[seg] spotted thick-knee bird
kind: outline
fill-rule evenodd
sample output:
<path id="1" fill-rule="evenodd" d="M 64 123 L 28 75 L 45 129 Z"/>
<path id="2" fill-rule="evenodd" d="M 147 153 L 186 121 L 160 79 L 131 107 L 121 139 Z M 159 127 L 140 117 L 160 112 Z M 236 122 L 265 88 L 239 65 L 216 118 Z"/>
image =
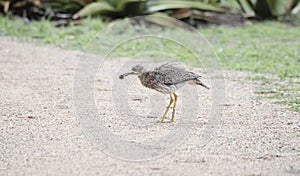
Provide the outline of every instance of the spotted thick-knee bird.
<path id="1" fill-rule="evenodd" d="M 131 72 L 125 73 L 119 76 L 120 79 L 122 79 L 126 76 L 131 75 L 137 75 L 142 85 L 151 89 L 153 89 L 164 94 L 170 94 L 170 102 L 161 120 L 162 124 L 164 122 L 170 108 L 173 104 L 173 108 L 171 122 L 174 122 L 175 113 L 178 97 L 175 92 L 183 85 L 187 83 L 195 85 L 199 85 L 209 89 L 204 83 L 200 80 L 201 76 L 192 72 L 188 71 L 183 67 L 177 63 L 171 62 L 172 63 L 167 63 L 160 66 L 151 71 L 145 70 L 143 66 L 139 65 L 132 67 Z"/>

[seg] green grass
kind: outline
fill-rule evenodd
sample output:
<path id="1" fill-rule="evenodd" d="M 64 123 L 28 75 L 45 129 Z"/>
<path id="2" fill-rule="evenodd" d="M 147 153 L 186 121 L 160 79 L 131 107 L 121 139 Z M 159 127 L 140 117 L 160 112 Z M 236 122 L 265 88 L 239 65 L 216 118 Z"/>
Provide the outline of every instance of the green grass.
<path id="1" fill-rule="evenodd" d="M 63 48 L 72 49 L 80 49 L 84 47 L 89 41 L 93 37 L 98 33 L 98 31 L 103 29 L 106 25 L 100 20 L 85 20 L 82 25 L 78 26 L 71 25 L 70 27 L 65 27 L 57 28 L 53 26 L 50 22 L 46 20 L 42 21 L 34 21 L 29 23 L 25 23 L 17 19 L 9 19 L 4 17 L 0 15 L 0 36 L 12 36 L 20 38 L 24 40 L 44 44 L 52 44 Z"/>
<path id="2" fill-rule="evenodd" d="M 263 96 L 274 99 L 274 102 L 288 105 L 289 109 L 300 112 L 300 81 L 300 27 L 294 27 L 276 22 L 266 22 L 262 23 L 252 24 L 249 23 L 242 27 L 231 27 L 217 26 L 198 30 L 208 39 L 219 57 L 221 64 L 224 69 L 230 69 L 248 71 L 259 73 L 264 76 L 254 76 L 249 79 L 262 81 L 265 86 L 258 89 L 274 90 L 270 97 L 269 93 L 258 93 L 259 96 Z M 39 44 L 52 44 L 64 48 L 77 50 L 81 49 L 90 44 L 91 52 L 96 51 L 102 53 L 113 46 L 105 46 L 105 40 L 119 40 L 126 39 L 129 34 L 122 34 L 122 29 L 118 29 L 115 35 L 111 36 L 107 35 L 107 39 L 99 39 L 99 43 L 95 43 L 91 44 L 90 40 L 100 31 L 106 28 L 107 24 L 98 19 L 85 19 L 80 26 L 75 26 L 56 28 L 48 21 L 25 23 L 19 20 L 13 19 L 9 19 L 0 15 L 0 36 L 14 36 L 27 41 L 32 41 Z M 146 38 L 127 42 L 114 50 L 112 57 L 137 57 L 136 54 L 141 51 L 146 52 L 152 50 L 157 52 L 170 53 L 170 57 L 174 57 L 183 60 L 192 61 L 195 57 L 183 47 L 177 45 L 173 42 L 165 39 L 155 40 L 151 38 Z M 157 29 L 158 34 L 180 35 L 180 33 L 167 30 Z M 162 57 L 156 53 L 152 53 L 147 56 L 156 57 Z M 277 78 L 269 78 L 269 74 L 273 75 Z M 131 31 L 132 34 L 137 31 Z"/>
<path id="3" fill-rule="evenodd" d="M 274 103 L 284 104 L 288 106 L 290 110 L 300 112 L 300 38 L 299 27 L 293 27 L 274 22 L 268 22 L 252 25 L 247 25 L 244 27 L 233 28 L 219 27 L 202 30 L 202 31 L 211 41 L 215 41 L 214 46 L 225 68 L 230 69 L 251 71 L 265 75 L 266 76 L 254 76 L 249 79 L 256 80 L 262 81 L 263 86 L 258 87 L 256 92 L 259 98 L 260 97 L 270 98 L 274 100 Z M 269 78 L 268 73 L 277 76 L 274 78 Z"/>
<path id="4" fill-rule="evenodd" d="M 266 84 L 263 86 L 258 86 L 255 92 L 258 96 L 258 97 L 269 98 L 275 100 L 274 103 L 279 104 L 283 104 L 288 106 L 288 109 L 293 111 L 300 112 L 300 105 L 299 107 L 300 99 L 300 93 L 299 95 L 300 90 L 300 86 L 295 87 L 295 84 L 288 84 L 283 86 L 281 83 L 281 85 L 275 84 L 279 82 L 276 82 L 276 80 L 274 85 L 274 83 Z"/>
<path id="5" fill-rule="evenodd" d="M 299 27 L 292 27 L 282 24 L 274 22 L 268 22 L 252 25 L 247 25 L 243 27 L 230 28 L 226 27 L 218 27 L 210 29 L 205 29 L 201 31 L 212 41 L 215 48 L 225 67 L 238 70 L 244 70 L 263 73 L 268 73 L 277 75 L 282 78 L 291 77 L 300 77 L 300 38 Z"/>

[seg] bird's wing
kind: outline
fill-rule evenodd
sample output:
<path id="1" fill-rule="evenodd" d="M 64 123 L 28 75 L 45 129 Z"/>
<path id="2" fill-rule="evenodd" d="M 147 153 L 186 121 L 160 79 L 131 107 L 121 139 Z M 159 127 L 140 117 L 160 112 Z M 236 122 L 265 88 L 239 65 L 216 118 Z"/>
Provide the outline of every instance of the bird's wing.
<path id="1" fill-rule="evenodd" d="M 171 69 L 176 68 L 181 69 L 185 70 L 185 69 L 184 65 L 181 64 L 177 62 L 168 62 L 164 64 L 163 64 L 160 66 L 154 69 L 157 70 L 168 69 L 173 68 Z"/>
<path id="2" fill-rule="evenodd" d="M 159 80 L 160 82 L 166 85 L 172 85 L 182 83 L 187 81 L 196 79 L 200 77 L 200 76 L 196 74 L 185 70 L 184 66 L 179 64 L 179 63 L 174 62 L 171 62 L 164 64 L 159 67 L 155 68 L 155 73 L 156 71 L 160 78 Z"/>

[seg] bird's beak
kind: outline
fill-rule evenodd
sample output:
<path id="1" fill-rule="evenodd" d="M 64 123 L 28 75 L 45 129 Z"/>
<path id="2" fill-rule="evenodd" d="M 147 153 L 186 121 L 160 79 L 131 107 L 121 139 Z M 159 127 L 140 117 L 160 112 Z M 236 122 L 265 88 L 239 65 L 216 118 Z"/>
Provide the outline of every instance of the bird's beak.
<path id="1" fill-rule="evenodd" d="M 203 83 L 201 82 L 197 83 L 207 89 L 211 89 Z"/>
<path id="2" fill-rule="evenodd" d="M 136 75 L 138 73 L 134 72 L 127 72 L 129 73 L 125 73 L 119 76 L 119 79 L 123 79 L 125 76 L 132 75 Z"/>

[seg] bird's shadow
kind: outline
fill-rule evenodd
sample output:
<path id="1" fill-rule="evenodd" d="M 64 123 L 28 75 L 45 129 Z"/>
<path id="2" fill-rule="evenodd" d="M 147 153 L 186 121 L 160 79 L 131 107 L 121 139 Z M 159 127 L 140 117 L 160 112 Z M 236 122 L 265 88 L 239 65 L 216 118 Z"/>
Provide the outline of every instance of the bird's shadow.
<path id="1" fill-rule="evenodd" d="M 145 116 L 145 118 L 150 119 L 156 119 L 159 117 L 155 116 Z M 167 117 L 163 123 L 172 123 L 171 119 L 167 119 Z M 161 119 L 158 120 L 153 122 L 156 124 L 158 123 L 162 123 L 161 120 Z"/>
<path id="2" fill-rule="evenodd" d="M 155 124 L 160 123 L 162 123 L 161 120 L 161 119 L 158 118 L 160 117 L 154 116 L 146 116 L 143 118 L 150 119 L 159 119 L 159 120 L 154 121 Z M 163 123 L 167 123 L 172 123 L 171 119 L 167 119 L 167 117 Z"/>

